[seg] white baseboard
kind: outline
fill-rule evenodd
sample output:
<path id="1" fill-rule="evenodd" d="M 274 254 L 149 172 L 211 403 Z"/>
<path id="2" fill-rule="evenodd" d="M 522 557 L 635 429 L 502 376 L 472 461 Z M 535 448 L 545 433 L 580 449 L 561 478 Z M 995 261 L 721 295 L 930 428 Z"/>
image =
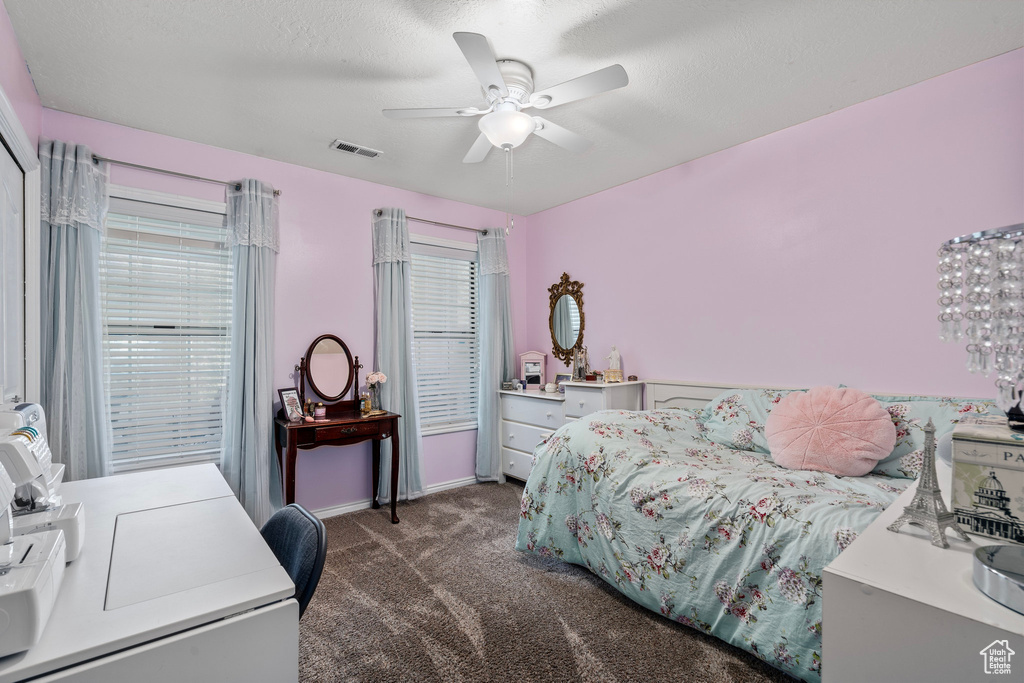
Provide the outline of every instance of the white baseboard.
<path id="1" fill-rule="evenodd" d="M 315 516 L 322 520 L 331 517 L 371 508 L 373 499 L 368 498 L 353 502 L 312 511 Z M 450 489 L 469 485 L 477 483 L 475 476 L 429 485 L 424 488 L 423 496 Z"/>
<path id="2" fill-rule="evenodd" d="M 458 479 L 426 486 L 424 490 L 424 495 L 427 495 L 454 488 L 465 486 L 472 484 L 478 483 L 475 476 Z"/>

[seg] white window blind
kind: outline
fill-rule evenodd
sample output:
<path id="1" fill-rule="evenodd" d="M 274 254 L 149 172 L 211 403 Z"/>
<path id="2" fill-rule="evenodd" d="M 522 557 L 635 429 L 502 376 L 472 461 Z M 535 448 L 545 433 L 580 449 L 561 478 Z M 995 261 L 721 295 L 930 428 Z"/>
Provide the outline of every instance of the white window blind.
<path id="1" fill-rule="evenodd" d="M 477 332 L 478 291 L 476 253 L 469 251 L 413 244 L 411 262 L 413 355 L 416 368 L 421 430 L 426 434 L 476 428 L 479 378 L 479 354 Z"/>
<path id="2" fill-rule="evenodd" d="M 126 200 L 112 200 L 107 220 L 100 274 L 105 333 L 104 348 L 113 428 L 112 471 L 219 460 L 222 430 L 222 405 L 229 361 L 233 271 L 222 215 Z"/>

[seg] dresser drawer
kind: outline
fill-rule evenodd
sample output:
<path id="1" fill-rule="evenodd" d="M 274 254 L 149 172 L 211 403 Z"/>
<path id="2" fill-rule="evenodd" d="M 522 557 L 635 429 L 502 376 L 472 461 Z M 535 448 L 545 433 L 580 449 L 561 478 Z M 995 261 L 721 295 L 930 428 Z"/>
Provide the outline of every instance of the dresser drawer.
<path id="1" fill-rule="evenodd" d="M 593 388 L 571 387 L 567 386 L 565 394 L 565 417 L 581 417 L 605 408 L 605 395 L 601 388 L 597 387 Z"/>
<path id="2" fill-rule="evenodd" d="M 523 396 L 501 395 L 501 410 L 503 419 L 553 429 L 560 427 L 563 421 L 562 406 L 561 401 Z"/>
<path id="3" fill-rule="evenodd" d="M 318 427 L 316 430 L 316 442 L 323 442 L 359 436 L 376 435 L 380 428 L 380 423 L 375 422 L 355 423 L 342 425 Z"/>
<path id="4" fill-rule="evenodd" d="M 532 468 L 532 455 L 506 448 L 502 448 L 502 470 L 505 475 L 514 477 L 521 480 L 526 481 Z"/>
<path id="5" fill-rule="evenodd" d="M 543 440 L 552 434 L 555 428 L 537 427 L 516 422 L 502 420 L 501 424 L 502 436 L 502 445 L 509 448 L 531 453 Z"/>

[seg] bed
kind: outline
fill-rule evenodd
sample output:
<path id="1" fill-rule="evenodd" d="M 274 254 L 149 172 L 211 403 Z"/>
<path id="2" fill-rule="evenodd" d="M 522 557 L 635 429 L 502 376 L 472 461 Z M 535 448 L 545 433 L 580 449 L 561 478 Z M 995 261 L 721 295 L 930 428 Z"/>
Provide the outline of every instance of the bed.
<path id="1" fill-rule="evenodd" d="M 647 412 L 603 411 L 566 424 L 535 449 L 535 463 L 522 496 L 517 549 L 585 566 L 638 604 L 746 650 L 787 673 L 809 681 L 821 681 L 822 569 L 853 541 L 914 479 L 924 440 L 920 427 L 931 416 L 942 433 L 949 431 L 963 412 L 988 412 L 990 403 L 933 397 L 877 396 L 893 418 L 898 436 L 896 449 L 877 470 L 863 477 L 840 477 L 819 472 L 788 470 L 775 465 L 768 452 L 763 426 L 772 407 L 791 390 L 747 387 L 713 394 L 722 387 L 665 382 L 648 385 Z"/>

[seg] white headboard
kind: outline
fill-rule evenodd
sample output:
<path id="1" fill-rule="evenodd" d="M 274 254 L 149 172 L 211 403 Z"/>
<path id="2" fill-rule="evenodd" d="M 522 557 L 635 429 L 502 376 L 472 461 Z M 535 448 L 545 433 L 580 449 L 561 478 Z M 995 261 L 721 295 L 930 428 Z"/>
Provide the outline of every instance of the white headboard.
<path id="1" fill-rule="evenodd" d="M 668 408 L 702 408 L 711 400 L 726 390 L 735 389 L 757 389 L 761 388 L 784 389 L 792 389 L 788 387 L 762 387 L 747 385 L 723 384 L 712 384 L 672 380 L 645 380 L 646 399 L 644 407 L 648 410 Z"/>
<path id="2" fill-rule="evenodd" d="M 673 380 L 646 380 L 645 385 L 646 398 L 644 407 L 648 410 L 668 408 L 703 408 L 709 401 L 725 391 L 732 389 L 760 389 L 764 388 L 790 390 L 796 388 L 773 386 L 769 387 L 748 385 L 724 384 L 713 384 Z M 930 397 L 924 395 L 892 392 L 879 392 L 893 395 Z M 976 400 L 993 400 L 981 398 Z"/>

